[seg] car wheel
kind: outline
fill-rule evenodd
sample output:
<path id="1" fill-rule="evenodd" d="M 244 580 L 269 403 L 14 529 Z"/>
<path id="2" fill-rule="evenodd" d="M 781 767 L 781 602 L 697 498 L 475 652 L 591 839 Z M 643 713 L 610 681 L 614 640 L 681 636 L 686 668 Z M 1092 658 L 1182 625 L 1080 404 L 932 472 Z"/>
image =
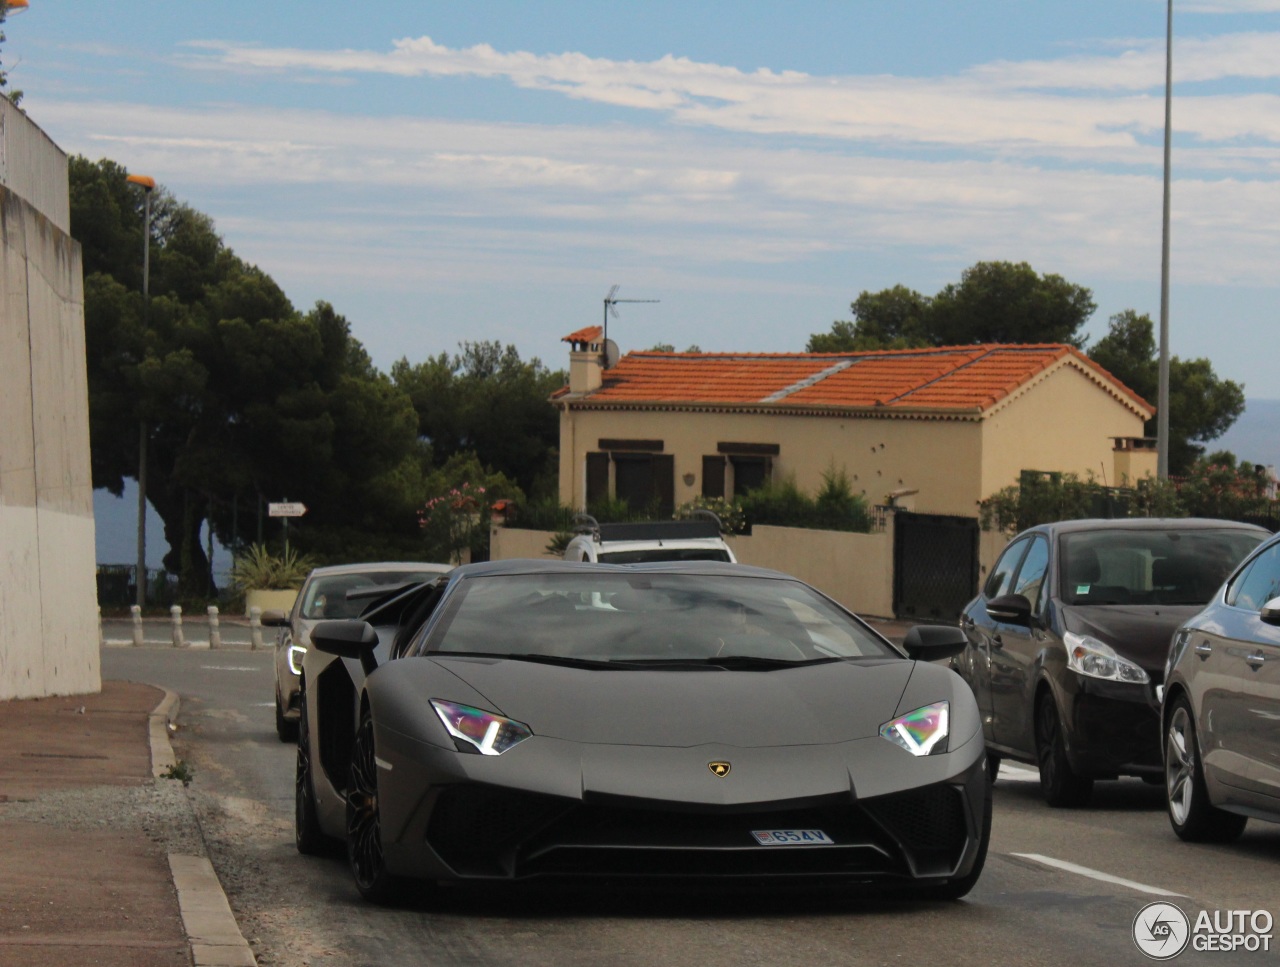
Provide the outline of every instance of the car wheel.
<path id="1" fill-rule="evenodd" d="M 298 736 L 295 776 L 295 844 L 298 851 L 306 855 L 317 855 L 328 852 L 332 844 L 330 838 L 323 833 L 319 824 L 314 787 L 310 749 L 310 734 L 308 724 L 307 699 L 304 680 L 300 698 L 300 716 L 297 724 Z"/>
<path id="2" fill-rule="evenodd" d="M 289 742 L 297 740 L 299 733 L 299 727 L 298 720 L 291 720 L 285 717 L 278 692 L 275 701 L 275 710 L 276 730 L 279 740 L 283 742 Z"/>
<path id="3" fill-rule="evenodd" d="M 382 846 L 377 768 L 375 757 L 374 731 L 371 715 L 365 711 L 353 743 L 346 811 L 347 847 L 349 863 L 358 889 L 362 896 L 373 902 L 384 904 L 401 894 L 395 879 L 387 872 Z"/>
<path id="4" fill-rule="evenodd" d="M 986 785 L 983 818 L 978 853 L 973 866 L 968 874 L 948 881 L 942 884 L 924 888 L 916 894 L 923 899 L 942 900 L 957 900 L 968 894 L 977 882 L 984 867 L 989 845 L 992 816 L 992 787 L 990 781 Z"/>
<path id="5" fill-rule="evenodd" d="M 992 752 L 987 752 L 986 756 L 987 760 L 988 774 L 988 778 L 993 783 L 997 777 L 1002 762 L 1002 758 L 998 753 Z"/>
<path id="6" fill-rule="evenodd" d="M 1200 762 L 1195 725 L 1190 705 L 1186 698 L 1180 696 L 1173 704 L 1166 736 L 1165 753 L 1165 782 L 1169 818 L 1175 833 L 1183 840 L 1195 842 L 1226 842 L 1234 840 L 1242 834 L 1247 821 L 1246 817 L 1218 809 L 1210 801 Z"/>
<path id="7" fill-rule="evenodd" d="M 1046 693 L 1038 700 L 1035 716 L 1037 751 L 1042 796 L 1051 807 L 1073 808 L 1087 805 L 1092 792 L 1093 780 L 1076 773 L 1067 758 L 1061 720 L 1053 697 Z"/>

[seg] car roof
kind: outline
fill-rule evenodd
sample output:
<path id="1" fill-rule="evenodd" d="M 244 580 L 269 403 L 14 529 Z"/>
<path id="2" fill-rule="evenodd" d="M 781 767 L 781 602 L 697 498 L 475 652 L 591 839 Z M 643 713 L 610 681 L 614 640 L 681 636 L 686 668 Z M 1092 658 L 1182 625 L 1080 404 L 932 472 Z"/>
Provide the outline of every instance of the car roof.
<path id="1" fill-rule="evenodd" d="M 444 573 L 452 569 L 452 566 L 433 562 L 361 562 L 357 563 L 316 567 L 310 572 L 309 577 L 376 572 L 421 572 L 425 571 Z"/>
<path id="2" fill-rule="evenodd" d="M 1020 533 L 1044 533 L 1055 535 L 1095 531 L 1139 530 L 1212 530 L 1231 529 L 1269 534 L 1265 528 L 1249 523 L 1229 520 L 1205 518 L 1130 518 L 1100 519 L 1092 518 L 1054 522 L 1037 525 Z"/>
<path id="3" fill-rule="evenodd" d="M 580 573 L 584 571 L 613 571 L 619 573 L 654 572 L 683 574 L 785 579 L 804 583 L 794 576 L 780 571 L 747 565 L 724 562 L 691 561 L 671 562 L 650 562 L 631 564 L 615 564 L 567 561 L 560 559 L 508 559 L 460 566 L 454 569 L 451 577 L 457 579 L 485 576 L 548 573 Z"/>

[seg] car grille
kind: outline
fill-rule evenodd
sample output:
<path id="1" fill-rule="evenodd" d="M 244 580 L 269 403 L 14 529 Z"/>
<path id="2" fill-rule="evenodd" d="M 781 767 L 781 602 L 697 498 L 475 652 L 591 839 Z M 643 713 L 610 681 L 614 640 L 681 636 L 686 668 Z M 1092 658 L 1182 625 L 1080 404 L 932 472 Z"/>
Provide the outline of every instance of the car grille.
<path id="1" fill-rule="evenodd" d="M 853 804 L 844 800 L 797 807 L 727 810 L 599 797 L 583 802 L 477 785 L 461 785 L 439 790 L 426 831 L 427 840 L 436 853 L 461 876 L 520 878 L 547 875 L 675 876 L 679 877 L 834 876 L 855 879 L 950 875 L 960 860 L 968 837 L 964 803 L 959 789 L 942 785 Z M 819 829 L 830 835 L 836 845 L 796 847 L 760 846 L 751 835 L 752 830 Z"/>

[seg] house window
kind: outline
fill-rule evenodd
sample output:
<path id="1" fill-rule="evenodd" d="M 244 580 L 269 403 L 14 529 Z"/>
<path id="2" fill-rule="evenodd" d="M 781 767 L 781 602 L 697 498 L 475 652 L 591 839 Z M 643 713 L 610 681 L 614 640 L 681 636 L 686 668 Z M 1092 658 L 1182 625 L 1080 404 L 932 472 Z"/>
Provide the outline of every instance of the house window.
<path id="1" fill-rule="evenodd" d="M 702 496 L 709 498 L 724 498 L 726 494 L 726 458 L 722 455 L 704 455 L 702 459 Z"/>
<path id="2" fill-rule="evenodd" d="M 631 450 L 590 452 L 586 456 L 586 501 L 589 506 L 611 496 L 626 503 L 634 513 L 652 512 L 661 517 L 670 517 L 674 512 L 674 458 L 671 454 L 638 452 Z"/>
<path id="3" fill-rule="evenodd" d="M 735 498 L 743 496 L 761 487 L 771 479 L 772 459 L 768 457 L 730 456 L 729 461 L 733 469 L 733 493 Z"/>
<path id="4" fill-rule="evenodd" d="M 772 443 L 732 442 L 717 442 L 717 449 L 732 468 L 732 494 L 734 498 L 739 498 L 765 485 L 771 480 L 774 459 L 780 454 L 780 445 Z M 721 496 L 726 495 L 723 478 L 721 484 Z M 704 479 L 706 472 L 706 458 L 704 458 Z"/>

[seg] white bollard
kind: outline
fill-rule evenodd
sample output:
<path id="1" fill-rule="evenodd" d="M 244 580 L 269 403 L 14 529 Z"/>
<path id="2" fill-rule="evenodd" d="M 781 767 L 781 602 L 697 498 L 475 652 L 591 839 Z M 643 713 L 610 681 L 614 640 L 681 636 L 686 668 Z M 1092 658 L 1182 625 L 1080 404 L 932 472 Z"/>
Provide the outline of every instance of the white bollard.
<path id="1" fill-rule="evenodd" d="M 182 647 L 186 644 L 183 639 L 182 616 L 182 610 L 180 606 L 175 604 L 170 609 L 172 628 L 172 639 L 173 647 Z"/>
<path id="2" fill-rule="evenodd" d="M 250 620 L 251 650 L 256 650 L 263 647 L 263 642 L 261 620 L 261 616 L 262 608 L 254 606 L 249 609 Z"/>
<path id="3" fill-rule="evenodd" d="M 219 609 L 215 606 L 211 605 L 207 607 L 207 611 L 209 626 L 209 645 L 210 649 L 220 648 L 222 644 L 221 639 L 219 625 Z"/>
<path id="4" fill-rule="evenodd" d="M 144 644 L 144 637 L 142 620 L 141 607 L 137 604 L 130 606 L 132 625 L 132 636 L 133 646 L 140 647 Z"/>

